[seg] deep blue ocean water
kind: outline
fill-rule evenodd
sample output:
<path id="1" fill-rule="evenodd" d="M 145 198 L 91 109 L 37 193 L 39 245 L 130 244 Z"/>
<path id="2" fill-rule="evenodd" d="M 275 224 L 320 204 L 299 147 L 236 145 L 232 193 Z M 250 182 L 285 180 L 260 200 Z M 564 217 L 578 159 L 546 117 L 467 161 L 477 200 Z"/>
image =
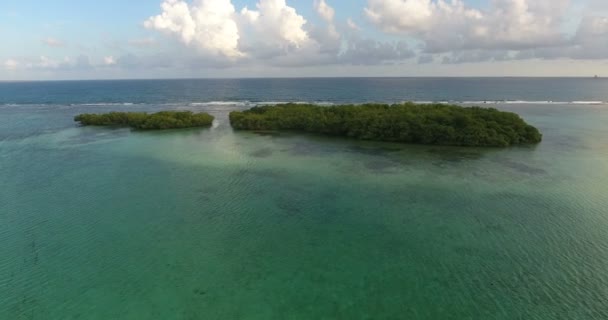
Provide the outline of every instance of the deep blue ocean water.
<path id="1" fill-rule="evenodd" d="M 0 319 L 190 320 L 195 319 L 460 319 L 603 320 L 608 318 L 608 80 L 515 78 L 377 79 L 279 79 L 112 81 L 0 83 Z M 228 112 L 270 102 L 313 102 L 321 104 L 408 101 L 448 101 L 489 106 L 517 113 L 542 131 L 545 140 L 538 145 L 500 149 L 423 146 L 370 142 L 297 134 L 234 132 L 227 121 Z M 79 113 L 118 111 L 156 111 L 165 109 L 205 111 L 217 117 L 212 128 L 155 132 L 78 126 L 72 118 Z"/>
<path id="2" fill-rule="evenodd" d="M 138 103 L 159 104 L 168 103 L 227 102 L 319 102 L 342 103 L 420 101 L 489 102 L 501 101 L 556 102 L 591 101 L 608 101 L 608 79 L 558 78 L 308 78 L 304 79 L 236 79 L 166 80 L 84 81 L 30 82 L 0 83 L 0 104 L 53 104 Z"/>

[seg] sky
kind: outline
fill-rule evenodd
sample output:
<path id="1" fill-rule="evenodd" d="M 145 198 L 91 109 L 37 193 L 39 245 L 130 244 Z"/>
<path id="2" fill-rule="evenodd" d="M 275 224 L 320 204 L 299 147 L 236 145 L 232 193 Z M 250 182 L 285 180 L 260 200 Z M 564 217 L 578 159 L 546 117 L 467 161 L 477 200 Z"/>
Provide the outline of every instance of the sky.
<path id="1" fill-rule="evenodd" d="M 608 0 L 129 0 L 56 0 L 52 1 L 26 0 L 0 0 L 0 80 L 132 79 L 165 78 L 403 76 L 608 76 Z"/>

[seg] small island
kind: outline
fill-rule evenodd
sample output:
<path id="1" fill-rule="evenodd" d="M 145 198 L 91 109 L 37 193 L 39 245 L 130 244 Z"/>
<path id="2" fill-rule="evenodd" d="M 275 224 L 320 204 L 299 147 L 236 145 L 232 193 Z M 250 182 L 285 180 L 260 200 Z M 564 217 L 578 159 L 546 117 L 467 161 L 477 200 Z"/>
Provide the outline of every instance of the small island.
<path id="1" fill-rule="evenodd" d="M 541 142 L 542 136 L 538 129 L 528 124 L 517 114 L 492 108 L 470 107 L 442 104 L 419 104 L 409 103 L 391 105 L 381 104 L 345 105 L 329 107 L 307 104 L 285 104 L 255 107 L 246 111 L 230 113 L 230 123 L 235 130 L 271 131 L 280 130 L 296 131 L 336 136 L 342 136 L 356 139 L 419 144 L 477 147 L 505 147 L 526 144 L 535 144 Z"/>
<path id="2" fill-rule="evenodd" d="M 150 114 L 143 112 L 113 112 L 102 114 L 80 114 L 73 119 L 84 126 L 105 126 L 128 127 L 139 130 L 159 130 L 203 127 L 208 127 L 212 125 L 214 117 L 206 113 L 194 113 L 190 111 L 164 111 Z"/>

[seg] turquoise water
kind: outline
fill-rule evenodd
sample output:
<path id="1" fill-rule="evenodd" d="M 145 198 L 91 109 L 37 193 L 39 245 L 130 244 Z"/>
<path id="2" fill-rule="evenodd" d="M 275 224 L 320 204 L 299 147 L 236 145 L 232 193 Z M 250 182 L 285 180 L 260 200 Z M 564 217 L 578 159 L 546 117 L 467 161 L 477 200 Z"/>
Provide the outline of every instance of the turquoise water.
<path id="1" fill-rule="evenodd" d="M 204 104 L 179 107 L 212 112 L 218 120 L 212 129 L 136 133 L 127 129 L 79 128 L 70 119 L 76 113 L 109 110 L 154 110 L 167 105 L 62 105 L 0 106 L 0 319 L 521 319 L 608 319 L 608 132 L 608 105 L 522 104 L 497 105 L 502 109 L 518 112 L 543 131 L 546 140 L 538 146 L 503 149 L 450 148 L 365 142 L 303 135 L 233 132 L 227 123 L 227 112 L 244 106 Z"/>

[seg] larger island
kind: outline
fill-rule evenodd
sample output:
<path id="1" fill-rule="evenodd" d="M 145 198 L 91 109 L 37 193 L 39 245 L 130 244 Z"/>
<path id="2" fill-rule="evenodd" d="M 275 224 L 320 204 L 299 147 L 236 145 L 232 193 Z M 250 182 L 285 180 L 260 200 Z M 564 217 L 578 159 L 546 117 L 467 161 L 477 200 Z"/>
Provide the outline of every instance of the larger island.
<path id="1" fill-rule="evenodd" d="M 369 140 L 436 145 L 496 147 L 506 147 L 515 145 L 539 143 L 543 138 L 539 130 L 525 122 L 521 117 L 514 113 L 501 111 L 493 108 L 465 107 L 456 105 L 403 103 L 394 105 L 380 104 L 344 105 L 329 107 L 307 104 L 286 104 L 255 107 L 246 111 L 230 112 L 230 122 L 233 128 L 239 130 L 283 130 L 296 131 Z"/>

